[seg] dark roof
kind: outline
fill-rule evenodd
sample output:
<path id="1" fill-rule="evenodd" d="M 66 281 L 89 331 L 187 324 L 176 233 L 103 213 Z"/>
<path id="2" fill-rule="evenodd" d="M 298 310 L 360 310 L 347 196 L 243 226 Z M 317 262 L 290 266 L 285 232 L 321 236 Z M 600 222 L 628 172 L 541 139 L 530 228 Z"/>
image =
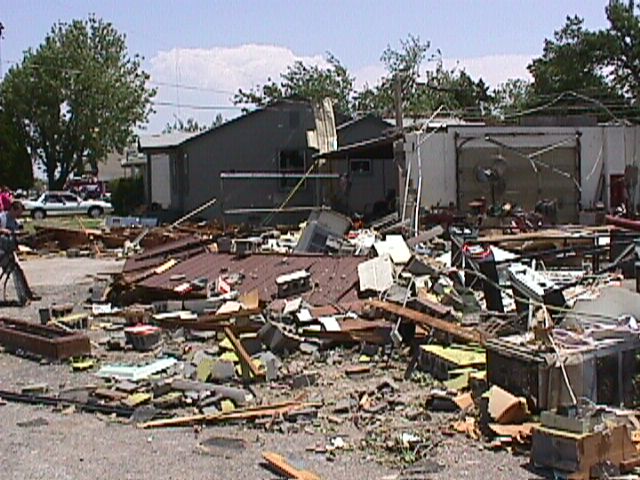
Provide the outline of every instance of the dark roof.
<path id="1" fill-rule="evenodd" d="M 219 125 L 200 132 L 186 135 L 184 139 L 177 141 L 172 140 L 167 146 L 158 146 L 157 142 L 148 147 L 140 145 L 139 151 L 158 149 L 165 149 L 176 148 L 184 145 L 201 137 L 212 133 L 216 133 L 223 130 L 227 127 L 242 121 L 251 116 L 270 110 L 274 110 L 279 108 L 283 105 L 306 105 L 310 106 L 309 102 L 292 98 L 287 98 L 272 102 L 265 106 L 255 109 L 244 114 L 229 120 Z M 144 137 L 153 142 L 154 135 L 149 135 Z M 155 137 L 162 137 L 161 134 Z"/>
<path id="2" fill-rule="evenodd" d="M 356 118 L 352 118 L 337 125 L 336 128 L 337 131 L 347 128 L 359 123 L 367 122 L 371 122 L 378 123 L 382 127 L 393 128 L 392 124 L 377 116 L 373 114 L 369 113 L 369 114 Z"/>
<path id="3" fill-rule="evenodd" d="M 149 248 L 145 248 L 144 252 L 136 255 L 127 259 L 123 268 L 123 273 L 128 274 L 142 271 L 157 267 L 161 265 L 171 258 L 184 258 L 193 256 L 204 251 L 206 243 L 211 243 L 194 236 L 189 236 L 184 238 L 167 240 L 167 243 L 159 245 Z"/>
<path id="4" fill-rule="evenodd" d="M 179 263 L 165 273 L 148 278 L 138 285 L 142 287 L 152 289 L 171 290 L 184 281 L 190 281 L 204 277 L 213 282 L 221 275 L 232 274 L 243 274 L 244 278 L 238 289 L 243 294 L 255 289 L 259 291 L 261 299 L 269 301 L 275 298 L 277 291 L 276 278 L 282 275 L 305 269 L 310 272 L 313 289 L 302 296 L 313 305 L 354 304 L 358 302 L 358 279 L 357 266 L 367 258 L 361 257 L 335 257 L 311 255 L 288 255 L 256 254 L 241 259 L 232 255 L 206 252 Z M 172 281 L 171 277 L 176 275 L 185 275 L 185 278 L 178 281 Z"/>

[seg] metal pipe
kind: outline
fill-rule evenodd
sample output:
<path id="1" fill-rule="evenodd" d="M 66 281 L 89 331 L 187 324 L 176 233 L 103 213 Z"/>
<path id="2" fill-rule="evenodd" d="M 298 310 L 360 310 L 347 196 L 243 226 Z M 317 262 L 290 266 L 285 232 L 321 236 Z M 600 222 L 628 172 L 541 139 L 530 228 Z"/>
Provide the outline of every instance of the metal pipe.
<path id="1" fill-rule="evenodd" d="M 75 400 L 44 396 L 23 394 L 15 392 L 0 390 L 0 396 L 3 400 L 18 403 L 55 406 L 60 405 L 74 405 L 84 411 L 89 412 L 102 413 L 108 415 L 114 414 L 121 417 L 130 417 L 133 413 L 134 409 L 125 407 L 116 407 L 107 405 L 87 403 Z"/>
<path id="2" fill-rule="evenodd" d="M 182 217 L 168 227 L 168 229 L 172 229 L 179 225 L 179 224 L 192 217 L 209 207 L 214 205 L 217 200 L 215 197 L 204 204 L 187 214 Z"/>
<path id="3" fill-rule="evenodd" d="M 280 209 L 276 208 L 242 208 L 225 210 L 224 214 L 234 215 L 235 214 L 267 213 L 290 212 L 315 211 L 313 210 L 331 210 L 327 207 L 323 206 L 298 206 L 294 207 L 288 207 Z"/>
<path id="4" fill-rule="evenodd" d="M 304 175 L 304 173 L 288 173 L 266 172 L 220 172 L 220 179 L 279 179 L 286 178 L 301 179 L 305 178 L 310 179 L 339 179 L 340 175 L 336 173 L 321 173 Z"/>

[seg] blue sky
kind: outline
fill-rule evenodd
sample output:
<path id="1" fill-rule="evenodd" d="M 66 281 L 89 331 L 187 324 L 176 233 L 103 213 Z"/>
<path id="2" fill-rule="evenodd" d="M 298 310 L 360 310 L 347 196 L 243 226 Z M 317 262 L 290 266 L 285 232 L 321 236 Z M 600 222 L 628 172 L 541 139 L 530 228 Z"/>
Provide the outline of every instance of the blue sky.
<path id="1" fill-rule="evenodd" d="M 378 59 L 387 44 L 394 45 L 411 33 L 431 42 L 433 48 L 440 48 L 448 66 L 459 65 L 475 77 L 481 76 L 493 85 L 512 77 L 526 77 L 526 65 L 532 57 L 540 54 L 544 40 L 563 24 L 566 14 L 580 14 L 590 28 L 605 27 L 604 0 L 454 0 L 442 1 L 334 0 L 318 1 L 310 0 L 228 1 L 108 0 L 94 1 L 66 0 L 16 1 L 0 0 L 0 20 L 5 26 L 4 38 L 1 42 L 2 67 L 5 72 L 11 62 L 20 60 L 25 49 L 39 44 L 54 22 L 86 17 L 91 12 L 113 23 L 118 30 L 126 34 L 130 51 L 145 56 L 145 66 L 155 82 L 196 86 L 198 90 L 155 84 L 159 91 L 157 101 L 175 105 L 157 107 L 148 129 L 155 132 L 175 116 L 210 121 L 217 111 L 191 109 L 189 105 L 228 106 L 233 92 L 265 81 L 268 76 L 275 77 L 295 59 L 322 64 L 324 52 L 332 51 L 356 77 L 358 84 L 375 82 L 383 72 Z M 235 115 L 233 110 L 223 109 L 222 114 L 227 117 Z"/>

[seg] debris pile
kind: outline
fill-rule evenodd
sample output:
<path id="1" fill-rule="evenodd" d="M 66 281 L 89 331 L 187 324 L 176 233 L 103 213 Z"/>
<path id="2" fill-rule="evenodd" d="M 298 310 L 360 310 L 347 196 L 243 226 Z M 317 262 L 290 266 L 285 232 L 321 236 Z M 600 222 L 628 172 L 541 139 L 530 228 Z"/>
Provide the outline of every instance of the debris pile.
<path id="1" fill-rule="evenodd" d="M 74 371 L 90 372 L 95 381 L 82 389 L 50 396 L 33 393 L 0 392 L 3 400 L 65 405 L 129 418 L 139 429 L 239 423 L 274 432 L 323 431 L 327 440 L 311 450 L 331 458 L 342 450 L 365 449 L 375 453 L 381 462 L 406 465 L 428 459 L 432 450 L 455 435 L 465 435 L 491 448 L 530 453 L 532 464 L 576 479 L 632 472 L 639 464 L 640 423 L 634 408 L 639 402 L 640 302 L 635 279 L 624 278 L 635 261 L 634 233 L 615 227 L 559 227 L 527 233 L 479 232 L 467 225 L 435 226 L 416 235 L 380 234 L 373 229 L 351 230 L 349 221 L 330 211 L 315 212 L 301 229 L 232 236 L 194 231 L 146 244 L 130 240 L 140 250 L 129 258 L 112 284 L 93 287 L 89 312 L 55 314 L 55 308 L 41 312 L 41 324 L 0 319 L 0 342 L 8 351 L 60 361 L 69 359 Z M 292 478 L 318 478 L 312 472 L 299 471 L 271 451 L 264 458 L 277 471 Z M 149 240 L 154 230 L 142 230 Z"/>

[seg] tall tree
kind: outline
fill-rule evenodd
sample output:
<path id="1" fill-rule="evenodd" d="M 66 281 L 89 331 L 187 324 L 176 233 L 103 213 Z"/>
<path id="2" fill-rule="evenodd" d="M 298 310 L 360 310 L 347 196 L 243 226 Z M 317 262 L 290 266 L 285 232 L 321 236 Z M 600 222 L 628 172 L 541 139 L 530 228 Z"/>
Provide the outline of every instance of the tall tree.
<path id="1" fill-rule="evenodd" d="M 105 158 L 109 152 L 123 149 L 132 136 L 134 126 L 145 121 L 151 111 L 151 100 L 156 92 L 145 87 L 149 76 L 141 69 L 141 58 L 137 55 L 129 56 L 124 36 L 109 23 L 90 15 L 87 20 L 79 20 L 54 25 L 42 44 L 35 50 L 26 51 L 21 64 L 9 71 L 0 87 L 0 96 L 8 114 L 22 130 L 31 155 L 45 167 L 49 188 L 61 188 L 72 173 L 82 172 L 86 164 L 94 166 Z"/>
<path id="2" fill-rule="evenodd" d="M 640 20 L 636 0 L 610 0 L 605 9 L 609 25 L 604 29 L 592 31 L 585 28 L 583 20 L 579 16 L 567 17 L 564 27 L 554 33 L 553 38 L 545 40 L 543 53 L 527 67 L 534 78 L 532 89 L 538 105 L 554 104 L 547 109 L 558 114 L 573 111 L 598 113 L 601 118 L 622 117 L 637 119 L 637 106 L 640 94 Z M 557 98 L 564 93 L 563 99 Z"/>
<path id="3" fill-rule="evenodd" d="M 328 97 L 332 99 L 336 108 L 340 113 L 347 114 L 351 113 L 351 99 L 354 87 L 354 80 L 347 70 L 333 54 L 327 53 L 326 58 L 327 66 L 307 65 L 300 61 L 293 62 L 282 75 L 280 81 L 275 81 L 269 78 L 265 84 L 248 90 L 239 89 L 234 98 L 234 104 L 247 104 L 261 107 L 276 100 L 289 97 L 301 97 L 314 101 L 318 101 Z"/>
<path id="4" fill-rule="evenodd" d="M 0 107 L 0 186 L 5 185 L 13 189 L 20 188 L 30 188 L 33 184 L 33 168 L 30 156 L 25 144 L 21 129 L 14 123 L 10 117 L 2 107 Z"/>
<path id="5" fill-rule="evenodd" d="M 395 107 L 395 89 L 400 87 L 404 115 L 411 117 L 420 117 L 429 114 L 443 105 L 453 113 L 478 115 L 483 109 L 483 104 L 489 100 L 488 87 L 481 78 L 475 82 L 464 70 L 445 68 L 439 50 L 428 56 L 430 46 L 429 42 L 422 42 L 418 36 L 409 35 L 406 39 L 400 41 L 400 49 L 396 50 L 389 45 L 381 55 L 381 60 L 387 72 L 378 84 L 372 87 L 367 86 L 355 96 L 356 111 L 373 111 L 385 116 L 392 115 Z M 435 69 L 422 72 L 422 64 L 426 61 L 435 62 Z"/>
<path id="6" fill-rule="evenodd" d="M 601 95 L 611 93 L 611 89 L 608 83 L 601 56 L 597 51 L 602 44 L 602 38 L 593 32 L 584 29 L 584 20 L 577 16 L 568 16 L 562 28 L 554 32 L 553 39 L 545 39 L 542 55 L 532 61 L 528 68 L 533 78 L 532 90 L 537 95 L 556 94 L 572 90 L 580 93 Z"/>
<path id="7" fill-rule="evenodd" d="M 612 0 L 605 9 L 606 15 L 610 25 L 607 31 L 597 33 L 600 40 L 600 45 L 606 45 L 606 50 L 600 49 L 609 55 L 602 59 L 604 64 L 609 66 L 613 82 L 625 96 L 637 102 L 640 96 L 640 19 L 637 13 L 638 6 L 634 0 L 624 3 L 619 0 Z"/>

